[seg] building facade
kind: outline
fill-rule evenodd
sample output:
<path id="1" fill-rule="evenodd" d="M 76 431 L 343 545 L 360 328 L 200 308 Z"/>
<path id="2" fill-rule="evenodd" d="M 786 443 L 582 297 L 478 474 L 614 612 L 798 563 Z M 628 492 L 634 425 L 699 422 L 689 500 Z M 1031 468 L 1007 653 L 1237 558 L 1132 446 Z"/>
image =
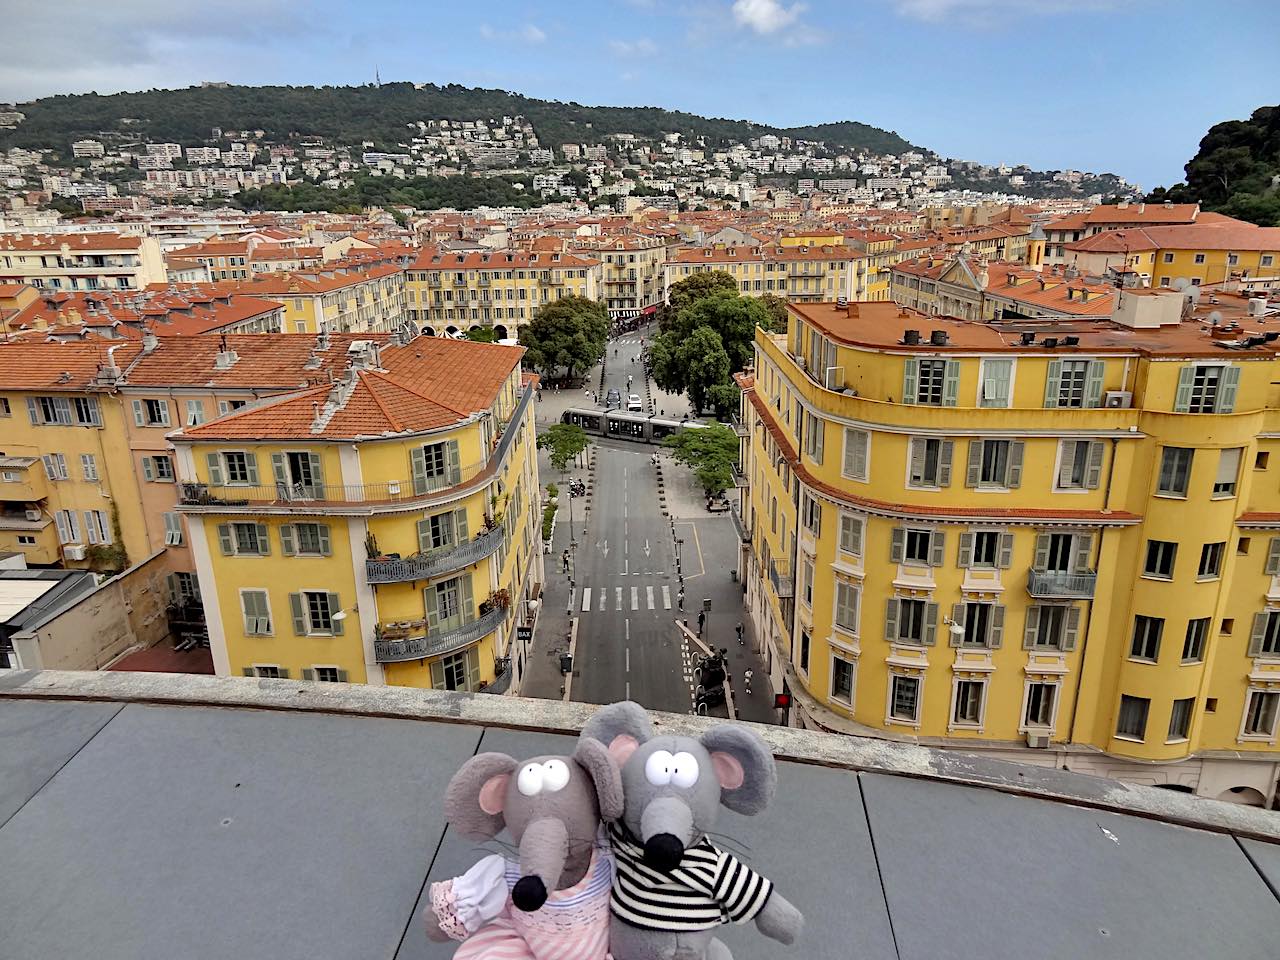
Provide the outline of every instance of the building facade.
<path id="1" fill-rule="evenodd" d="M 138 290 L 167 279 L 164 261 L 159 244 L 154 238 L 121 235 L 113 233 L 77 233 L 73 234 L 17 234 L 0 236 L 0 284 L 17 283 L 57 290 Z"/>

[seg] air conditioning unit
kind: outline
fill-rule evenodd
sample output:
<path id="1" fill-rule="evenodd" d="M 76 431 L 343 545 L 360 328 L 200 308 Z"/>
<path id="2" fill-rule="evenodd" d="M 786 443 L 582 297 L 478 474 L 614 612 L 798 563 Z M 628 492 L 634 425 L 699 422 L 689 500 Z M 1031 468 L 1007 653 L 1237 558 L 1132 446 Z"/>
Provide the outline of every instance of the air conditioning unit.
<path id="1" fill-rule="evenodd" d="M 1107 408 L 1131 408 L 1133 399 L 1132 393 L 1128 391 L 1106 391 L 1104 395 L 1104 406 Z"/>
<path id="2" fill-rule="evenodd" d="M 75 561 L 81 561 L 85 559 L 87 554 L 87 547 L 83 544 L 71 544 L 64 547 L 64 556 L 66 560 Z"/>
<path id="3" fill-rule="evenodd" d="M 1045 749 L 1049 746 L 1050 738 L 1048 734 L 1044 733 L 1036 733 L 1028 732 L 1026 735 L 1026 742 L 1028 747 L 1034 749 Z"/>
<path id="4" fill-rule="evenodd" d="M 33 522 L 39 522 L 42 516 L 41 511 L 37 509 L 30 509 L 25 511 L 26 520 Z"/>

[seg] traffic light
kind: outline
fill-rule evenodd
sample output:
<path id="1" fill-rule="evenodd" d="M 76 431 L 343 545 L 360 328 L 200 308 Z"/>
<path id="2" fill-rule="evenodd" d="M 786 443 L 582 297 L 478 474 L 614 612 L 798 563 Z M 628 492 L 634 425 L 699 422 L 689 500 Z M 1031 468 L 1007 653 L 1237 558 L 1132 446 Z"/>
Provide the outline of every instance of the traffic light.
<path id="1" fill-rule="evenodd" d="M 774 709 L 786 709 L 790 707 L 792 698 L 790 693 L 777 693 L 774 697 Z"/>

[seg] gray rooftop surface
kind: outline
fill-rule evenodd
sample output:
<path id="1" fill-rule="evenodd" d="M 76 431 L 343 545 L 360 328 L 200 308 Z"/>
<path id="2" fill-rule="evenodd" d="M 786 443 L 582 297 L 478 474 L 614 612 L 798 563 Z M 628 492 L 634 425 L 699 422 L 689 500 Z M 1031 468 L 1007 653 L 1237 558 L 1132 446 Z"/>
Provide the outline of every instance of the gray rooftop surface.
<path id="1" fill-rule="evenodd" d="M 0 671 L 0 957 L 29 958 L 413 958 L 448 958 L 453 946 L 428 943 L 418 918 L 425 882 L 456 875 L 497 846 L 472 844 L 448 830 L 439 807 L 451 772 L 478 750 L 500 750 L 518 757 L 573 749 L 571 735 L 591 708 L 542 701 L 235 678 Z M 762 727 L 780 757 L 780 789 L 774 807 L 756 819 L 723 813 L 720 826 L 808 917 L 803 940 L 791 949 L 768 942 L 749 925 L 721 932 L 737 960 L 936 958 L 1266 958 L 1280 956 L 1280 816 L 1143 788 L 1110 789 L 1107 781 L 986 761 L 969 764 L 916 748 Z M 669 715 L 654 718 L 666 729 L 699 729 L 706 721 Z"/>

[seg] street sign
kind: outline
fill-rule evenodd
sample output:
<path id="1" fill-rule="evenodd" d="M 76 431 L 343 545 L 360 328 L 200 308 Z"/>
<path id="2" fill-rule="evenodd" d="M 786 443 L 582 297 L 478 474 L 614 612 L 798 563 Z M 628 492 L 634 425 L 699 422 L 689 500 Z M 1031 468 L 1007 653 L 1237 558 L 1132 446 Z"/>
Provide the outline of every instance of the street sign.
<path id="1" fill-rule="evenodd" d="M 516 636 L 517 642 L 522 648 L 526 648 L 532 639 L 533 631 L 533 626 L 517 626 L 516 631 Z"/>
<path id="2" fill-rule="evenodd" d="M 709 613 L 711 610 L 711 598 L 704 598 L 702 602 L 703 606 L 703 611 Z"/>
<path id="3" fill-rule="evenodd" d="M 777 693 L 774 698 L 774 709 L 788 709 L 791 705 L 791 694 L 787 693 Z"/>

